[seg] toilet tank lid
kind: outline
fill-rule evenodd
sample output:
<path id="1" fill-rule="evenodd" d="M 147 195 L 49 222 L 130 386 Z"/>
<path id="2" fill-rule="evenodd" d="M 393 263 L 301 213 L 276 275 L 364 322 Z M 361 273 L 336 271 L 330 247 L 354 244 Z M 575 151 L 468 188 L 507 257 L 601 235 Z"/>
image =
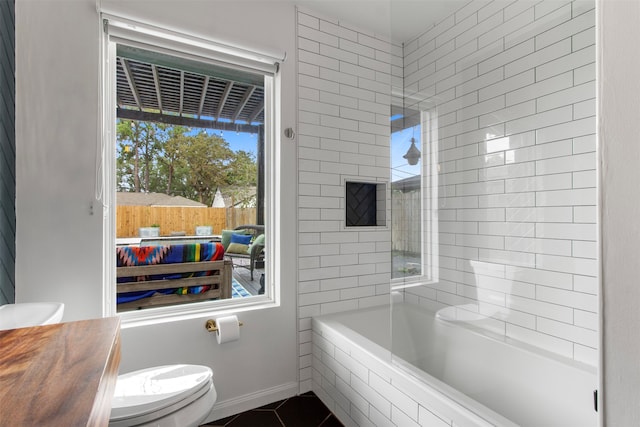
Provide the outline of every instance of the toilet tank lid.
<path id="1" fill-rule="evenodd" d="M 209 367 L 197 365 L 167 365 L 144 369 L 120 375 L 117 380 L 112 405 L 111 417 L 112 421 L 154 412 L 181 401 L 209 384 L 212 379 L 212 371 Z"/>

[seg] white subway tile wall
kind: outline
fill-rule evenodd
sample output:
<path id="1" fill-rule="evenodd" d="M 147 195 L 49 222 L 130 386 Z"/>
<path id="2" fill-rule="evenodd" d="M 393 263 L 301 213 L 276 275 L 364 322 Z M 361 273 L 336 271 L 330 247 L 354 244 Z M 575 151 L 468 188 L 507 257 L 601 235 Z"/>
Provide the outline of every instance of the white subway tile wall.
<path id="1" fill-rule="evenodd" d="M 476 303 L 478 312 L 494 315 L 491 330 L 588 364 L 597 365 L 597 269 L 595 93 L 595 14 L 593 1 L 524 1 L 512 2 L 472 2 L 401 47 L 371 33 L 307 10 L 298 10 L 298 143 L 299 147 L 298 302 L 301 392 L 309 391 L 322 373 L 312 371 L 311 316 L 389 303 L 391 259 L 390 229 L 344 230 L 343 222 L 345 179 L 384 183 L 389 180 L 390 104 L 403 104 L 393 87 L 404 87 L 406 107 L 438 114 L 439 126 L 439 283 L 405 290 L 405 301 L 436 309 L 449 305 Z M 334 359 L 335 383 L 324 388 L 336 402 L 347 386 L 351 397 L 363 396 L 361 413 L 367 404 L 371 421 L 377 416 L 402 426 L 406 415 L 419 424 L 427 414 L 409 407 L 395 413 L 389 399 L 368 405 L 381 397 L 371 384 L 382 385 L 363 370 L 362 377 L 354 369 L 341 381 L 342 366 L 358 366 L 339 362 L 342 354 L 337 348 L 329 352 Z"/>
<path id="2" fill-rule="evenodd" d="M 344 228 L 345 205 L 344 182 L 348 180 L 386 184 L 389 179 L 390 152 L 389 147 L 392 72 L 402 82 L 402 57 L 393 55 L 391 45 L 388 40 L 305 10 L 298 10 L 298 155 L 299 183 L 298 304 L 300 355 L 300 382 L 302 392 L 311 390 L 312 381 L 311 358 L 311 316 L 390 303 L 390 232 L 387 224 L 374 228 L 368 227 L 358 230 Z M 380 218 L 389 218 L 387 202 L 383 211 L 378 213 Z M 388 200 L 388 190 L 379 196 Z"/>
<path id="3" fill-rule="evenodd" d="M 595 6 L 593 1 L 521 1 L 513 3 L 472 3 L 412 41 L 405 43 L 405 94 L 411 93 L 409 108 L 431 111 L 439 116 L 439 161 L 442 167 L 439 179 L 440 283 L 429 286 L 432 291 L 407 289 L 405 300 L 433 308 L 454 304 L 477 304 L 478 312 L 497 313 L 490 329 L 591 365 L 597 365 L 598 328 L 597 265 L 595 106 Z"/>

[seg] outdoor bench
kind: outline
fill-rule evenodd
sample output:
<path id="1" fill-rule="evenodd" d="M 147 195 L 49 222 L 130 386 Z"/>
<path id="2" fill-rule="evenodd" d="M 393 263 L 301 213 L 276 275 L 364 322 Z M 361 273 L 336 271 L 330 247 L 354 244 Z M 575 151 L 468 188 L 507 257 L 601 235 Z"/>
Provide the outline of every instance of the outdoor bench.
<path id="1" fill-rule="evenodd" d="M 117 312 L 146 308 L 217 299 L 231 298 L 232 263 L 224 258 L 224 250 L 220 242 L 210 242 L 173 245 L 142 246 L 122 246 L 116 248 L 117 268 Z"/>

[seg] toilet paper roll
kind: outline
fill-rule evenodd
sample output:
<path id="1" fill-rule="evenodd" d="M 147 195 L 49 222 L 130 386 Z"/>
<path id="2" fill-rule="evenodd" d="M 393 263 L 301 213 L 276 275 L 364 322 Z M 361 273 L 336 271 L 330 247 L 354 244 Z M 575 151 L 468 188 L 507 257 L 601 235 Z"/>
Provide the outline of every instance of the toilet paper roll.
<path id="1" fill-rule="evenodd" d="M 216 335 L 216 339 L 219 344 L 239 340 L 239 323 L 238 319 L 236 315 L 231 315 L 229 316 L 221 317 L 216 319 L 217 328 Z"/>

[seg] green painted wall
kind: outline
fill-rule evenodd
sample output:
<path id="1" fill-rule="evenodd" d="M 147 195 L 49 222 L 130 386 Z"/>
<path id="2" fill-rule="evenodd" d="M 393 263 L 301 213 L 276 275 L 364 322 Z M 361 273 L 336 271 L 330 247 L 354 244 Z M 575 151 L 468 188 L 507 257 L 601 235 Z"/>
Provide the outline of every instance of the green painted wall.
<path id="1" fill-rule="evenodd" d="M 15 204 L 15 64 L 15 0 L 0 0 L 0 305 L 15 302 L 15 233 L 16 227 Z"/>

